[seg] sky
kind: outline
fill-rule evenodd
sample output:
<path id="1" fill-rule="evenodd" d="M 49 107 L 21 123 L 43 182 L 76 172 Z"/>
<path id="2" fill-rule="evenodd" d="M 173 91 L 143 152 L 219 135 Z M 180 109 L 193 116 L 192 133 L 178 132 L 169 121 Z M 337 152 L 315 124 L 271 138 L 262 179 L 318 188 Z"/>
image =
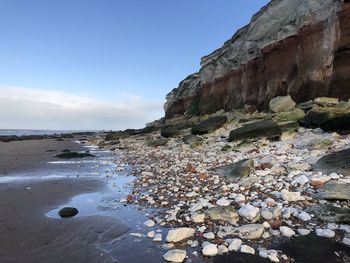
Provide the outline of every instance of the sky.
<path id="1" fill-rule="evenodd" d="M 164 116 L 163 107 L 166 95 L 183 79 L 200 68 L 200 58 L 220 47 L 240 28 L 248 23 L 253 15 L 269 2 L 268 0 L 217 0 L 58 0 L 0 0 L 0 129 L 71 129 L 84 130 L 141 128 L 148 122 Z"/>

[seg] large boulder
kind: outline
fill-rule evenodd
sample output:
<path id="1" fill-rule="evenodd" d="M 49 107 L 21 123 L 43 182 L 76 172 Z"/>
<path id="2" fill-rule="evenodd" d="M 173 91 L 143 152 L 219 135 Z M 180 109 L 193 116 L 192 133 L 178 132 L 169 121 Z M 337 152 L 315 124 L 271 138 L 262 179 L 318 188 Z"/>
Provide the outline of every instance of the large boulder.
<path id="1" fill-rule="evenodd" d="M 325 156 L 319 159 L 316 163 L 314 169 L 321 171 L 324 173 L 329 174 L 334 172 L 345 175 L 346 176 L 350 176 L 350 148 L 348 149 L 347 149 L 332 153 Z"/>
<path id="2" fill-rule="evenodd" d="M 332 117 L 328 119 L 321 123 L 320 124 L 320 128 L 325 131 L 328 132 L 336 132 L 340 134 L 350 134 L 350 113 L 349 113 L 338 116 Z"/>
<path id="3" fill-rule="evenodd" d="M 282 136 L 282 131 L 280 127 L 274 122 L 270 120 L 261 120 L 263 121 L 259 121 L 247 124 L 240 128 L 231 131 L 229 135 L 229 141 L 234 141 L 248 139 L 257 139 L 259 138 L 266 137 L 270 139 L 275 139 L 280 138 L 281 134 Z"/>
<path id="4" fill-rule="evenodd" d="M 329 181 L 319 189 L 318 188 L 317 198 L 321 199 L 332 200 L 350 200 L 350 183 L 347 181 Z"/>
<path id="5" fill-rule="evenodd" d="M 315 214 L 316 217 L 324 221 L 334 223 L 350 223 L 350 208 L 345 208 L 339 207 L 329 204 L 318 204 L 307 209 L 308 212 Z"/>
<path id="6" fill-rule="evenodd" d="M 211 117 L 207 119 L 192 127 L 192 134 L 197 135 L 201 135 L 211 133 L 220 128 L 227 122 L 227 117 L 225 116 L 214 116 L 216 117 Z"/>
<path id="7" fill-rule="evenodd" d="M 166 127 L 162 129 L 161 129 L 160 133 L 162 137 L 167 138 L 177 137 L 181 135 L 181 131 L 178 129 L 174 127 Z"/>
<path id="8" fill-rule="evenodd" d="M 286 254 L 291 257 L 297 262 L 314 262 L 312 263 L 321 262 L 334 263 L 347 262 L 350 257 L 350 248 L 343 244 L 338 243 L 331 239 L 314 235 L 307 235 L 305 236 L 300 236 L 292 239 L 282 244 L 279 248 Z"/>
<path id="9" fill-rule="evenodd" d="M 155 130 L 155 128 L 151 126 L 140 129 L 129 129 L 122 131 L 111 132 L 106 135 L 105 140 L 107 141 L 123 139 L 127 138 L 134 135 L 141 135 L 150 133 Z"/>
<path id="10" fill-rule="evenodd" d="M 327 132 L 336 132 L 340 134 L 350 134 L 350 114 L 349 109 L 336 107 L 338 108 L 331 107 L 327 108 L 316 107 L 308 112 L 304 118 L 300 120 L 300 124 L 308 128 L 320 128 Z"/>
<path id="11" fill-rule="evenodd" d="M 277 113 L 289 111 L 293 110 L 295 108 L 296 104 L 292 99 L 290 95 L 286 95 L 288 96 L 279 96 L 272 99 L 271 100 L 269 104 L 269 109 L 273 112 Z"/>
<path id="12" fill-rule="evenodd" d="M 240 180 L 243 177 L 247 177 L 251 174 L 250 173 L 254 171 L 254 161 L 251 159 L 243 159 L 243 160 L 230 164 L 219 167 L 215 170 L 215 173 L 219 175 L 227 177 L 229 180 L 236 181 Z"/>
<path id="13" fill-rule="evenodd" d="M 297 109 L 295 109 L 291 111 L 282 112 L 278 113 L 275 119 L 279 122 L 294 121 L 298 121 L 304 118 L 305 117 L 305 113 L 303 110 L 299 109 L 295 108 Z"/>

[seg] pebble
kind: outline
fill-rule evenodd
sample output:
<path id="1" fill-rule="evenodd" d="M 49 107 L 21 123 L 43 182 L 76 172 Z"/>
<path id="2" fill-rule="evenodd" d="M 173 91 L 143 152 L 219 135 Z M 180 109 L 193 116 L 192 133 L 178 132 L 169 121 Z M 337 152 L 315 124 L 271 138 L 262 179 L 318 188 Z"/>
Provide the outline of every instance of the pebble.
<path id="1" fill-rule="evenodd" d="M 131 233 L 128 235 L 141 238 L 145 236 L 144 235 L 140 233 Z"/>
<path id="2" fill-rule="evenodd" d="M 267 258 L 271 261 L 274 262 L 278 262 L 280 261 L 278 257 L 278 252 L 275 250 L 264 250 L 264 249 L 259 251 L 259 256 L 263 258 Z"/>
<path id="3" fill-rule="evenodd" d="M 339 179 L 340 179 L 340 176 L 336 173 L 333 173 L 329 174 L 329 177 L 334 180 Z"/>
<path id="4" fill-rule="evenodd" d="M 224 198 L 219 198 L 221 199 L 217 200 L 216 204 L 219 206 L 229 206 L 231 203 L 231 201 L 226 198 L 222 197 Z"/>
<path id="5" fill-rule="evenodd" d="M 256 219 L 259 214 L 259 208 L 257 208 L 249 204 L 244 204 L 238 211 L 239 215 L 251 221 L 254 221 L 252 220 Z"/>
<path id="6" fill-rule="evenodd" d="M 158 233 L 154 235 L 153 241 L 157 242 L 161 242 L 162 240 L 162 234 Z"/>
<path id="7" fill-rule="evenodd" d="M 291 237 L 295 235 L 296 233 L 290 228 L 285 226 L 281 226 L 279 229 L 283 235 L 287 237 Z"/>
<path id="8" fill-rule="evenodd" d="M 237 251 L 235 252 L 239 251 L 242 244 L 242 240 L 238 239 L 233 239 L 228 248 L 230 252 L 231 251 Z"/>
<path id="9" fill-rule="evenodd" d="M 317 235 L 322 237 L 333 238 L 335 236 L 335 232 L 333 230 L 327 229 L 316 229 L 316 233 Z"/>
<path id="10" fill-rule="evenodd" d="M 266 220 L 270 220 L 274 218 L 274 217 L 273 213 L 267 210 L 262 210 L 261 213 L 262 218 L 264 218 Z"/>
<path id="11" fill-rule="evenodd" d="M 204 238 L 209 239 L 214 239 L 215 238 L 215 234 L 212 232 L 207 232 L 209 233 L 204 233 L 203 236 Z"/>
<path id="12" fill-rule="evenodd" d="M 214 256 L 218 254 L 218 249 L 217 245 L 211 243 L 207 243 L 203 248 L 202 250 L 202 254 L 205 256 Z"/>
<path id="13" fill-rule="evenodd" d="M 193 248 L 197 247 L 199 244 L 200 243 L 196 240 L 194 240 L 191 244 L 190 246 Z"/>
<path id="14" fill-rule="evenodd" d="M 306 175 L 302 175 L 293 180 L 292 185 L 298 185 L 302 186 L 308 183 L 309 181 L 308 177 Z"/>
<path id="15" fill-rule="evenodd" d="M 300 192 L 289 192 L 288 190 L 284 189 L 281 192 L 281 196 L 284 201 L 292 202 L 301 201 L 305 200 L 305 199 L 301 194 Z"/>
<path id="16" fill-rule="evenodd" d="M 245 253 L 251 254 L 255 254 L 255 252 L 254 248 L 251 247 L 247 245 L 242 245 L 240 249 L 240 252 Z"/>
<path id="17" fill-rule="evenodd" d="M 195 229 L 182 227 L 183 228 L 178 228 L 170 230 L 169 231 L 167 235 L 166 240 L 168 242 L 178 242 L 188 238 L 194 235 L 195 231 Z"/>
<path id="18" fill-rule="evenodd" d="M 297 229 L 298 233 L 303 236 L 308 235 L 309 235 L 311 231 L 307 229 Z"/>
<path id="19" fill-rule="evenodd" d="M 147 237 L 152 238 L 154 238 L 155 234 L 155 231 L 150 231 L 147 233 Z"/>
<path id="20" fill-rule="evenodd" d="M 205 214 L 194 214 L 196 215 L 192 215 L 192 221 L 195 223 L 203 223 L 205 219 Z"/>
<path id="21" fill-rule="evenodd" d="M 144 222 L 144 225 L 148 227 L 152 227 L 155 226 L 155 222 L 154 221 L 150 219 L 151 220 L 146 220 L 148 221 Z"/>
<path id="22" fill-rule="evenodd" d="M 343 238 L 342 242 L 347 245 L 350 246 L 350 238 L 345 238 L 347 237 Z"/>
<path id="23" fill-rule="evenodd" d="M 218 248 L 218 255 L 222 255 L 228 252 L 229 251 L 227 247 L 224 245 L 219 245 Z"/>
<path id="24" fill-rule="evenodd" d="M 183 262 L 186 257 L 186 253 L 187 254 L 185 250 L 175 249 L 174 250 L 170 250 L 163 255 L 163 258 L 167 261 L 179 263 Z"/>
<path id="25" fill-rule="evenodd" d="M 163 244 L 162 247 L 162 248 L 166 250 L 170 249 L 174 247 L 174 244 L 172 243 L 165 243 L 167 244 Z"/>
<path id="26" fill-rule="evenodd" d="M 304 212 L 301 212 L 298 216 L 299 219 L 303 221 L 307 221 L 311 220 L 311 216 L 307 213 L 303 211 Z"/>

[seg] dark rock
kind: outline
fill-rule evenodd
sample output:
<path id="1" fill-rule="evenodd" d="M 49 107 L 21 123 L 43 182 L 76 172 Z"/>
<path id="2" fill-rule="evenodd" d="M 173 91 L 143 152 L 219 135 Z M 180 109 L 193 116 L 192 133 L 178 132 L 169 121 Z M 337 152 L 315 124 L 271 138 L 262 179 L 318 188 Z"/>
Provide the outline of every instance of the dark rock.
<path id="1" fill-rule="evenodd" d="M 66 207 L 62 208 L 59 212 L 59 215 L 63 218 L 73 217 L 79 213 L 77 212 L 79 212 L 77 208 L 71 207 Z"/>
<path id="2" fill-rule="evenodd" d="M 67 149 L 62 150 L 63 153 L 71 152 L 71 150 Z"/>
<path id="3" fill-rule="evenodd" d="M 122 131 L 112 132 L 107 134 L 105 138 L 106 141 L 109 141 L 123 139 L 127 138 L 133 135 L 135 135 L 135 130 L 133 129 L 128 129 L 124 131 Z"/>
<path id="4" fill-rule="evenodd" d="M 308 128 L 320 128 L 327 132 L 336 132 L 340 134 L 350 134 L 350 115 L 349 110 L 340 108 L 316 108 L 309 111 L 306 115 L 300 122 L 301 125 Z"/>
<path id="5" fill-rule="evenodd" d="M 310 128 L 318 128 L 322 122 L 326 121 L 329 117 L 329 113 L 325 111 L 317 110 L 309 110 L 303 120 L 300 121 L 300 124 L 305 127 Z"/>
<path id="6" fill-rule="evenodd" d="M 195 147 L 199 146 L 203 144 L 203 138 L 200 137 L 195 135 L 186 135 L 188 136 L 184 136 L 183 139 L 182 139 L 184 143 L 189 145 L 194 148 Z"/>
<path id="7" fill-rule="evenodd" d="M 181 135 L 181 131 L 178 129 L 174 127 L 167 127 L 160 130 L 162 131 L 160 133 L 162 137 L 166 138 L 177 137 Z"/>
<path id="8" fill-rule="evenodd" d="M 238 162 L 223 166 L 216 169 L 215 173 L 222 176 L 225 176 L 234 181 L 237 181 L 243 177 L 248 177 L 253 170 L 254 172 L 254 161 L 251 159 L 244 159 L 240 161 L 238 161 Z"/>
<path id="9" fill-rule="evenodd" d="M 293 258 L 295 262 L 302 263 L 317 263 L 321 262 L 334 263 L 349 262 L 348 260 L 350 257 L 350 248 L 343 244 L 338 243 L 328 238 L 323 237 L 319 237 L 315 235 L 309 235 L 305 236 L 300 236 L 290 240 L 287 242 L 282 244 L 278 249 L 281 249 L 284 253 Z"/>
<path id="10" fill-rule="evenodd" d="M 321 220 L 328 222 L 335 223 L 350 223 L 350 208 L 345 208 L 339 207 L 329 204 L 320 204 L 311 207 L 306 210 L 309 212 L 315 214 L 315 216 Z"/>
<path id="11" fill-rule="evenodd" d="M 168 141 L 168 139 L 160 138 L 162 139 L 157 139 L 151 140 L 147 142 L 147 146 L 152 147 L 156 147 L 165 145 Z"/>
<path id="12" fill-rule="evenodd" d="M 259 121 L 247 124 L 240 128 L 231 131 L 229 137 L 229 141 L 234 141 L 238 140 L 251 139 L 266 137 L 270 139 L 278 139 L 282 135 L 282 131 L 280 127 L 274 122 L 270 120 L 261 120 L 263 121 Z"/>
<path id="13" fill-rule="evenodd" d="M 311 100 L 309 100 L 311 101 L 303 102 L 297 105 L 298 108 L 302 110 L 306 113 L 313 108 L 313 101 Z"/>
<path id="14" fill-rule="evenodd" d="M 71 151 L 69 152 L 65 152 L 55 155 L 55 157 L 64 159 L 79 158 L 91 157 L 95 157 L 95 156 L 87 152 L 83 153 L 75 152 L 71 152 Z"/>
<path id="15" fill-rule="evenodd" d="M 350 183 L 341 181 L 329 181 L 319 189 L 317 194 L 316 197 L 320 199 L 331 200 L 350 200 Z"/>
<path id="16" fill-rule="evenodd" d="M 320 123 L 320 128 L 325 131 L 328 132 L 336 132 L 340 134 L 350 134 L 350 113 L 328 119 Z"/>
<path id="17" fill-rule="evenodd" d="M 192 127 L 192 134 L 197 135 L 201 135 L 211 133 L 220 128 L 227 122 L 227 117 L 225 116 L 215 116 L 217 117 L 212 117 L 208 119 L 203 121 L 196 125 Z"/>
<path id="18" fill-rule="evenodd" d="M 329 174 L 333 172 L 334 172 L 345 175 L 346 176 L 350 176 L 350 148 L 348 149 L 343 150 L 333 153 L 332 153 L 321 158 L 316 162 L 314 169 L 317 170 L 321 171 L 324 173 Z"/>
<path id="19" fill-rule="evenodd" d="M 121 131 L 111 132 L 106 135 L 105 140 L 108 141 L 123 139 L 127 138 L 131 136 L 137 135 L 141 135 L 150 133 L 155 130 L 153 127 L 146 127 L 142 129 L 127 129 L 123 131 Z"/>

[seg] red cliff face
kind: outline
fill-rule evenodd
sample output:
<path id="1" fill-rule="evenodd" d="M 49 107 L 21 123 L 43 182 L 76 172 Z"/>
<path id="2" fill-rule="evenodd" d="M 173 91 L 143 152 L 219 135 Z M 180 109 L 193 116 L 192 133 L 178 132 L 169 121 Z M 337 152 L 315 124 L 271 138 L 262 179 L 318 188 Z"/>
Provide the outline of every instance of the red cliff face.
<path id="1" fill-rule="evenodd" d="M 201 68 L 198 74 L 192 75 L 183 82 L 168 95 L 165 107 L 166 118 L 184 114 L 201 114 L 212 113 L 222 109 L 227 111 L 244 107 L 245 104 L 254 105 L 261 110 L 267 109 L 268 103 L 273 97 L 290 94 L 295 102 L 302 102 L 322 96 L 335 97 L 345 100 L 350 99 L 350 1 L 334 0 L 315 1 L 309 0 L 273 0 L 252 18 L 251 23 L 239 31 L 219 49 L 202 59 Z"/>

